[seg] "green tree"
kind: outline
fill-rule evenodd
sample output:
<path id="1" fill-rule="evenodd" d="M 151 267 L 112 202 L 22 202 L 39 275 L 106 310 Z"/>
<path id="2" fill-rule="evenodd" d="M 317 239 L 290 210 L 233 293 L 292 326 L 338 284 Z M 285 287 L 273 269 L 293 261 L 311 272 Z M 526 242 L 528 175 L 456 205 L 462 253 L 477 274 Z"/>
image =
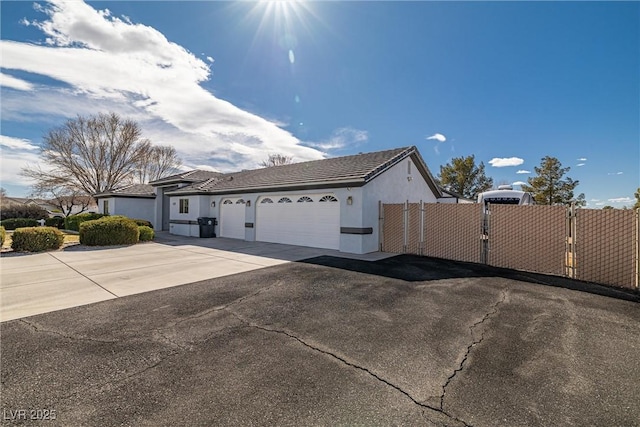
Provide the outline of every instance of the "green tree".
<path id="1" fill-rule="evenodd" d="M 639 186 L 637 190 L 634 194 L 636 201 L 634 205 L 633 209 L 640 209 L 640 188 Z"/>
<path id="2" fill-rule="evenodd" d="M 610 210 L 614 209 L 614 207 L 609 205 L 606 205 L 602 207 L 602 210 Z"/>
<path id="3" fill-rule="evenodd" d="M 522 190 L 532 194 L 536 203 L 540 205 L 564 205 L 574 203 L 579 206 L 584 206 L 586 202 L 584 194 L 581 193 L 578 197 L 574 197 L 574 190 L 580 181 L 575 181 L 568 177 L 564 177 L 566 173 L 570 171 L 570 167 L 563 168 L 561 163 L 556 157 L 546 156 L 541 160 L 540 166 L 534 168 L 537 176 L 528 178 L 528 185 L 522 185 Z"/>
<path id="4" fill-rule="evenodd" d="M 474 154 L 470 156 L 453 158 L 450 163 L 440 167 L 440 172 L 438 179 L 441 185 L 451 191 L 464 197 L 474 199 L 479 193 L 489 190 L 493 185 L 493 179 L 486 176 L 483 162 L 476 166 Z"/>

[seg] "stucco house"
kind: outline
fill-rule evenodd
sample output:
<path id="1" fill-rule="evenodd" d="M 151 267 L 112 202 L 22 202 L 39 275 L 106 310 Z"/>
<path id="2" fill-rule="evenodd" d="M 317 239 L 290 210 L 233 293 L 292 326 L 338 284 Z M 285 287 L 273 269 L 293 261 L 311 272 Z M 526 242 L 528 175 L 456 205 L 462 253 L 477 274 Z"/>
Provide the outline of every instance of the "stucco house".
<path id="1" fill-rule="evenodd" d="M 124 215 L 150 220 L 157 229 L 168 230 L 172 235 L 199 236 L 200 229 L 197 220 L 200 216 L 217 218 L 215 230 L 216 236 L 254 241 L 262 241 L 334 249 L 351 253 L 365 253 L 377 251 L 379 247 L 379 203 L 401 203 L 408 200 L 429 203 L 456 203 L 454 195 L 442 192 L 415 146 L 394 149 L 224 174 L 198 170 L 169 176 L 144 185 L 135 185 L 95 195 L 101 212 Z"/>

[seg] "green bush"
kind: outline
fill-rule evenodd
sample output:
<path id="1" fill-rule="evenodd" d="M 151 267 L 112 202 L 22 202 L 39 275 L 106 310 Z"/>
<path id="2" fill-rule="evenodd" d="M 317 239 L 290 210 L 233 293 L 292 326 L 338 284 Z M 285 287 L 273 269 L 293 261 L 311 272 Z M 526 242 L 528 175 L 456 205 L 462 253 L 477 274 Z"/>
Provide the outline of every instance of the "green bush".
<path id="1" fill-rule="evenodd" d="M 46 219 L 49 215 L 47 211 L 39 206 L 31 204 L 11 204 L 9 205 L 3 205 L 2 209 L 0 212 L 0 219 L 3 220 L 11 218 L 20 218 L 41 219 Z"/>
<path id="2" fill-rule="evenodd" d="M 80 232 L 79 237 L 80 243 L 90 246 L 98 246 L 119 245 L 134 244 L 138 242 L 140 232 L 135 222 L 125 217 L 112 217 L 108 216 L 95 220 L 85 221 L 80 224 Z"/>
<path id="3" fill-rule="evenodd" d="M 153 229 L 153 226 L 151 222 L 147 220 L 141 219 L 137 219 L 133 218 L 130 220 L 132 220 L 139 226 L 146 226 L 152 229 Z"/>
<path id="4" fill-rule="evenodd" d="M 59 229 L 63 229 L 65 226 L 64 218 L 60 217 L 51 217 L 53 218 L 49 218 L 45 219 L 45 225 L 48 226 L 55 227 Z"/>
<path id="5" fill-rule="evenodd" d="M 139 232 L 139 241 L 149 241 L 153 240 L 155 236 L 154 231 L 151 227 L 145 226 L 138 226 Z"/>
<path id="6" fill-rule="evenodd" d="M 66 230 L 80 231 L 80 225 L 82 222 L 99 219 L 105 216 L 104 214 L 96 213 L 80 213 L 82 214 L 73 215 L 69 216 L 64 219 L 64 226 Z"/>
<path id="7" fill-rule="evenodd" d="M 12 238 L 12 242 L 11 246 L 14 251 L 27 252 L 37 252 L 58 249 L 62 246 L 64 240 L 64 236 L 62 232 L 56 228 L 52 227 L 28 227 L 24 228 L 19 228 L 14 231 Z"/>
<path id="8" fill-rule="evenodd" d="M 6 236 L 6 232 L 4 227 L 2 226 L 0 226 L 0 237 L 1 239 L 0 246 L 4 245 L 4 243 Z"/>
<path id="9" fill-rule="evenodd" d="M 6 219 L 0 222 L 0 224 L 7 230 L 15 230 L 16 228 L 27 227 L 34 227 L 39 225 L 38 220 L 30 218 L 9 218 L 11 219 Z"/>

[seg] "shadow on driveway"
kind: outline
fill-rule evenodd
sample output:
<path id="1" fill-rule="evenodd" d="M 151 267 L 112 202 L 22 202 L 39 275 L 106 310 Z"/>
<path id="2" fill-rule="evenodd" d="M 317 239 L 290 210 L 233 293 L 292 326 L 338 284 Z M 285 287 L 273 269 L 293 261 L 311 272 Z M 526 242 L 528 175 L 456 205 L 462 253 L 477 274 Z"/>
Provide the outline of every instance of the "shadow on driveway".
<path id="1" fill-rule="evenodd" d="M 416 282 L 460 278 L 502 277 L 508 279 L 580 291 L 635 302 L 640 302 L 640 294 L 633 290 L 612 287 L 560 277 L 506 269 L 489 266 L 414 255 L 399 255 L 393 257 L 371 262 L 340 258 L 328 256 L 322 256 L 301 261 L 310 264 L 325 266 L 412 282 Z"/>

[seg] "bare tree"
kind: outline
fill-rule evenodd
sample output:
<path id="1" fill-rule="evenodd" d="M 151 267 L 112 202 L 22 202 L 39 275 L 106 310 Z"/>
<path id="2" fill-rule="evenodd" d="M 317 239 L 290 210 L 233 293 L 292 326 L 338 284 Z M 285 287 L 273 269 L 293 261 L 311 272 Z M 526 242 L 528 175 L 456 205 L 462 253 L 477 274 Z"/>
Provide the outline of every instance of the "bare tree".
<path id="1" fill-rule="evenodd" d="M 37 183 L 34 187 L 34 195 L 47 200 L 52 205 L 59 209 L 63 216 L 66 217 L 72 214 L 78 214 L 87 211 L 94 202 L 93 197 L 83 192 L 82 190 L 69 185 L 62 184 L 51 187 L 43 187 Z"/>
<path id="2" fill-rule="evenodd" d="M 280 154 L 269 154 L 268 158 L 260 163 L 260 166 L 265 167 L 270 167 L 290 164 L 293 163 L 293 157 Z"/>
<path id="3" fill-rule="evenodd" d="M 150 142 L 142 137 L 142 132 L 137 123 L 128 119 L 124 119 L 114 113 L 85 117 L 79 116 L 75 119 L 69 120 L 61 127 L 52 129 L 44 136 L 40 155 L 41 161 L 49 167 L 45 170 L 33 166 L 23 168 L 21 174 L 36 181 L 36 187 L 48 189 L 64 186 L 82 191 L 87 194 L 91 195 L 132 182 L 136 176 L 139 166 L 151 151 L 152 147 Z"/>
<path id="4" fill-rule="evenodd" d="M 175 173 L 182 163 L 178 157 L 175 148 L 171 146 L 152 146 L 147 156 L 143 157 L 137 167 L 136 180 L 140 183 L 146 183 L 150 181 L 156 180 L 168 175 Z"/>

